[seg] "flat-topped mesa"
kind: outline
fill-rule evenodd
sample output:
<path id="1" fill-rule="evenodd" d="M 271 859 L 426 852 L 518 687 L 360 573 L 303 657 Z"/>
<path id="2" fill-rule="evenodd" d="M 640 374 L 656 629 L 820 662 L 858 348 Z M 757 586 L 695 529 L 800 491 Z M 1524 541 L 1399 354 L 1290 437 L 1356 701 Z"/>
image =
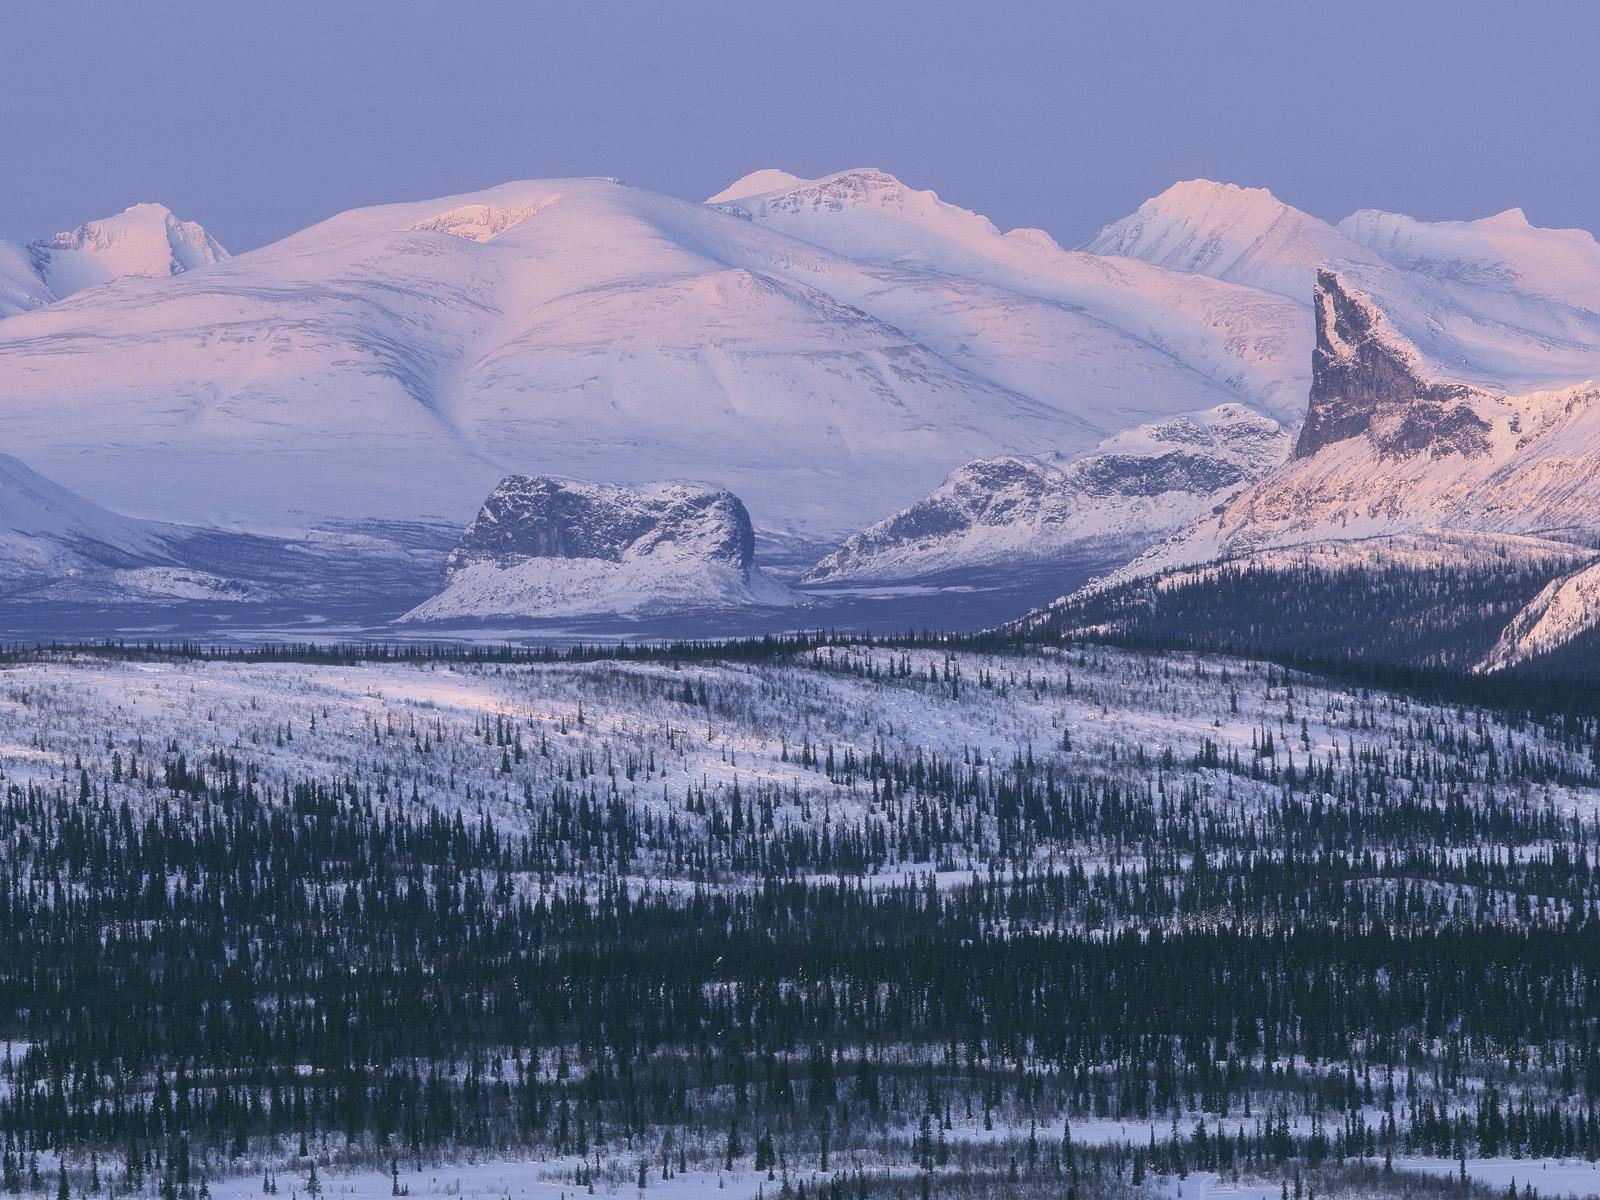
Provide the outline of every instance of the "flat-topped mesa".
<path id="1" fill-rule="evenodd" d="M 745 505 L 731 492 L 704 484 L 662 483 L 632 487 L 584 482 L 543 475 L 511 475 L 496 486 L 447 558 L 440 592 L 402 617 L 404 621 L 436 622 L 454 620 L 661 615 L 798 603 L 801 598 L 754 566 L 754 532 Z"/>
<path id="2" fill-rule="evenodd" d="M 1436 457 L 1447 454 L 1478 455 L 1488 452 L 1490 425 L 1472 408 L 1472 401 L 1483 394 L 1463 384 L 1431 381 L 1420 376 L 1415 355 L 1372 303 L 1343 285 L 1334 271 L 1318 270 L 1314 299 L 1316 333 L 1308 411 L 1292 457 L 1308 459 L 1329 445 L 1366 435 L 1384 457 L 1402 457 L 1425 451 Z"/>
<path id="3" fill-rule="evenodd" d="M 444 571 L 444 584 L 473 563 L 490 562 L 505 568 L 533 558 L 591 559 L 618 564 L 630 558 L 712 561 L 747 572 L 754 563 L 754 533 L 745 505 L 732 492 L 683 484 L 662 484 L 640 489 L 592 484 L 544 475 L 510 475 L 495 488 L 448 557 Z"/>

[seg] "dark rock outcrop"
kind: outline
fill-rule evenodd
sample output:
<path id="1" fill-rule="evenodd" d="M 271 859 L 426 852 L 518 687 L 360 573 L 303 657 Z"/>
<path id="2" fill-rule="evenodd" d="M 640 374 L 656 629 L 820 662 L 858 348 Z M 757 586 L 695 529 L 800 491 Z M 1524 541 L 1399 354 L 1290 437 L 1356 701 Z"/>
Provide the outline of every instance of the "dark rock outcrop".
<path id="1" fill-rule="evenodd" d="M 1315 294 L 1316 338 L 1308 413 L 1293 454 L 1296 459 L 1310 458 L 1328 445 L 1366 435 L 1386 457 L 1403 457 L 1418 453 L 1477 455 L 1487 452 L 1490 425 L 1473 410 L 1472 401 L 1479 393 L 1467 385 L 1430 381 L 1421 377 L 1401 349 L 1385 333 L 1381 318 L 1373 307 L 1344 288 L 1333 271 L 1318 271 Z"/>
<path id="2" fill-rule="evenodd" d="M 747 572 L 754 559 L 754 535 L 749 515 L 739 498 L 728 491 L 669 484 L 645 490 L 595 485 L 547 476 L 511 475 L 495 488 L 446 560 L 445 583 L 470 563 L 487 561 L 504 568 L 532 558 L 590 559 L 620 564 L 625 557 L 669 553 L 725 563 Z"/>
<path id="3" fill-rule="evenodd" d="M 634 487 L 597 484 L 544 476 L 512 475 L 496 486 L 447 558 L 440 591 L 400 619 L 410 622 L 532 618 L 667 615 L 755 606 L 788 606 L 802 599 L 754 566 L 754 536 L 750 518 L 740 499 L 727 490 L 674 482 Z"/>

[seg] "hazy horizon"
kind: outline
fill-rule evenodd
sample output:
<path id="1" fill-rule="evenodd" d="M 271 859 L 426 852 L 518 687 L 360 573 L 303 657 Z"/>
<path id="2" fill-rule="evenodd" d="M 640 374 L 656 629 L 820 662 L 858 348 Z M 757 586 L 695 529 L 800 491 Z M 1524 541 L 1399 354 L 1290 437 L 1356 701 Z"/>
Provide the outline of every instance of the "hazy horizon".
<path id="1" fill-rule="evenodd" d="M 12 186 L 0 194 L 0 237 L 26 240 L 151 199 L 202 223 L 233 251 L 249 250 L 349 207 L 465 192 L 516 178 L 616 174 L 639 186 L 699 201 L 750 170 L 776 166 L 806 177 L 875 165 L 1007 226 L 1038 226 L 1072 246 L 1177 180 L 1199 176 L 1272 189 L 1281 199 L 1331 221 L 1365 206 L 1431 219 L 1474 218 L 1521 206 L 1536 225 L 1599 228 L 1600 163 L 1581 150 L 1600 117 L 1600 98 L 1575 84 L 1589 65 L 1600 9 L 1574 2 L 1514 10 L 1475 4 L 1353 5 L 1330 15 L 1254 2 L 1218 9 L 1161 2 L 1097 12 L 1018 2 L 981 18 L 963 4 L 817 5 L 781 10 L 716 3 L 583 5 L 348 3 L 329 9 L 298 0 L 257 11 L 164 0 L 126 9 L 77 3 L 0 12 L 0 65 L 11 82 L 0 150 Z M 61 76 L 63 39 L 78 70 Z"/>

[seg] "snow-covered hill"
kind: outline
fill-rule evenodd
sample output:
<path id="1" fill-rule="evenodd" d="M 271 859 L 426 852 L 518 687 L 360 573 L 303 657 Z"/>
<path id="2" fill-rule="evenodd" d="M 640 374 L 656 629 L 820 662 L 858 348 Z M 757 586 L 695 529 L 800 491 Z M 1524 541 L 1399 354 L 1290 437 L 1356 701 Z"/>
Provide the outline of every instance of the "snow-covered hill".
<path id="1" fill-rule="evenodd" d="M 94 504 L 38 474 L 12 456 L 0 454 L 0 585 L 8 589 L 69 576 L 97 568 L 121 568 L 173 561 L 166 529 L 153 523 L 127 518 Z"/>
<path id="2" fill-rule="evenodd" d="M 1062 251 L 1039 233 L 999 234 L 986 222 L 872 172 L 837 178 L 818 220 L 790 221 L 775 196 L 698 206 L 600 179 L 515 183 L 464 196 L 348 212 L 265 248 L 178 278 L 121 283 L 0 325 L 0 435 L 92 498 L 142 515 L 276 530 L 358 519 L 462 519 L 508 470 L 544 471 L 628 483 L 683 476 L 706 478 L 747 498 L 769 526 L 823 542 L 918 498 L 960 463 L 999 453 L 1081 452 L 1129 425 L 1235 401 L 1285 417 L 1302 404 L 1310 339 L 1303 308 L 1273 294 L 1136 263 Z"/>
<path id="3" fill-rule="evenodd" d="M 649 614 L 758 605 L 787 606 L 801 599 L 754 566 L 754 530 L 742 502 L 726 490 L 672 483 L 636 489 L 553 478 L 515 475 L 505 479 L 494 489 L 447 559 L 440 593 L 405 614 L 406 622 Z"/>
<path id="4" fill-rule="evenodd" d="M 196 222 L 181 220 L 162 204 L 137 204 L 112 217 L 91 221 L 73 230 L 30 241 L 24 245 L 0 241 L 0 318 L 36 309 L 86 289 L 124 277 L 165 278 L 228 259 L 228 252 Z"/>
<path id="5" fill-rule="evenodd" d="M 1229 499 L 1287 457 L 1291 438 L 1277 423 L 1235 404 L 1179 417 L 1120 433 L 1081 457 L 1052 460 L 1010 456 L 965 464 L 926 498 L 855 535 L 805 573 L 804 581 L 818 583 L 902 581 L 960 572 L 992 572 L 1070 560 L 1114 562 L 1127 558 Z"/>

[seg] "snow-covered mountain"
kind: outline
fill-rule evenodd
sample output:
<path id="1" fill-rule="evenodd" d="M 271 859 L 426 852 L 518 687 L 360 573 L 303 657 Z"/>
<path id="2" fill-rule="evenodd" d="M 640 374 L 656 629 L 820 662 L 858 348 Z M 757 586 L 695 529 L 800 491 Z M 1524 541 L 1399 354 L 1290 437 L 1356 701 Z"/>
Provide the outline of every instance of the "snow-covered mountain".
<path id="1" fill-rule="evenodd" d="M 1308 412 L 1291 458 L 1222 510 L 1152 549 L 1120 572 L 1120 578 L 1302 542 L 1446 530 L 1530 534 L 1583 542 L 1600 538 L 1600 385 L 1586 377 L 1552 389 L 1515 395 L 1433 374 L 1436 369 L 1373 297 L 1331 272 L 1321 273 L 1316 290 L 1317 344 Z"/>
<path id="2" fill-rule="evenodd" d="M 1587 521 L 1593 497 L 1571 476 L 1586 454 L 1587 379 L 1600 378 L 1600 250 L 1586 233 L 1537 230 L 1517 214 L 1437 225 L 1368 211 L 1331 226 L 1256 190 L 1194 180 L 1168 190 L 1079 250 L 1064 250 L 1040 230 L 1001 231 L 985 218 L 870 168 L 807 180 L 773 168 L 746 177 L 699 205 L 598 179 L 517 182 L 465 195 L 351 211 L 232 260 L 200 230 L 151 205 L 0 255 L 0 294 L 25 311 L 0 324 L 0 439 L 94 503 L 146 518 L 269 534 L 463 521 L 508 472 L 531 471 L 633 487 L 664 478 L 702 478 L 748 499 L 769 533 L 820 550 L 889 511 L 913 530 L 904 541 L 875 527 L 821 572 L 909 570 L 1139 544 L 1188 511 L 1208 512 L 1235 482 L 1208 491 L 1197 474 L 1149 497 L 1164 456 L 1127 431 L 1214 409 L 1296 425 L 1307 412 L 1317 331 L 1337 301 L 1313 286 L 1321 270 L 1382 335 L 1350 361 L 1385 399 L 1324 387 L 1313 399 L 1293 470 L 1284 467 L 1213 521 L 1213 552 L 1272 541 L 1276 522 L 1297 538 L 1426 526 L 1512 528 Z M 1431 408 L 1397 406 L 1396 390 L 1415 384 Z M 55 288 L 124 275 L 55 303 Z M 936 511 L 941 533 L 914 531 Z"/>
<path id="3" fill-rule="evenodd" d="M 1419 545 L 1469 570 L 1474 536 L 1523 534 L 1543 544 L 1600 545 L 1600 246 L 1583 231 L 1537 229 L 1517 210 L 1478 221 L 1429 223 L 1375 211 L 1359 212 L 1335 228 L 1297 216 L 1263 192 L 1210 185 L 1213 205 L 1194 204 L 1196 185 L 1182 185 L 1101 234 L 1096 247 L 1275 286 L 1292 286 L 1295 271 L 1312 269 L 1316 337 L 1306 415 L 1291 459 L 1226 505 L 1084 590 L 1108 596 L 1146 576 L 1188 587 L 1209 562 L 1260 575 L 1289 570 L 1273 557 L 1289 546 L 1336 571 L 1352 569 L 1338 546 L 1399 547 L 1376 571 L 1405 574 L 1439 569 L 1417 558 Z M 1481 666 L 1491 670 L 1526 661 L 1591 628 L 1592 578 L 1582 558 L 1551 581 L 1508 626 Z M 1167 200 L 1186 196 L 1199 221 L 1166 220 Z"/>
<path id="4" fill-rule="evenodd" d="M 114 216 L 85 223 L 76 229 L 21 244 L 0 241 L 0 318 L 35 309 L 92 287 L 124 277 L 165 278 L 228 259 L 228 252 L 196 222 L 181 220 L 162 204 L 137 204 Z"/>
<path id="5" fill-rule="evenodd" d="M 1268 414 L 1293 418 L 1302 403 L 1309 329 L 1297 309 L 1305 304 L 1191 272 L 1177 272 L 1132 260 L 1063 249 L 1042 229 L 1017 229 L 1003 233 L 989 220 L 878 170 L 863 168 L 796 183 L 783 172 L 760 172 L 733 185 L 720 206 L 757 222 L 876 268 L 874 293 L 855 298 L 905 327 L 929 331 L 932 345 L 987 374 L 998 371 L 1015 386 L 1085 416 L 1104 435 L 1149 419 L 1238 399 Z M 937 310 L 925 310 L 926 296 L 905 295 L 906 282 L 938 278 Z M 751 190 L 776 179 L 787 180 L 769 191 Z M 1121 418 L 1106 426 L 1106 404 Z M 979 339 L 1005 338 L 991 349 Z M 1188 403 L 1168 406 L 1180 394 Z"/>
<path id="6" fill-rule="evenodd" d="M 1426 222 L 1374 210 L 1358 212 L 1335 227 L 1278 201 L 1269 191 L 1196 180 L 1179 184 L 1100 232 L 1087 249 L 1270 289 L 1310 306 L 1318 271 L 1333 271 L 1351 288 L 1373 298 L 1429 375 L 1506 392 L 1545 390 L 1600 373 L 1600 246 L 1587 231 L 1534 228 L 1518 209 L 1477 221 Z"/>
<path id="7" fill-rule="evenodd" d="M 1537 228 L 1519 208 L 1478 220 L 1429 222 L 1375 210 L 1362 210 L 1339 222 L 1339 232 L 1399 269 L 1446 281 L 1474 284 L 1496 290 L 1511 290 L 1568 304 L 1591 312 L 1600 311 L 1600 246 L 1589 231 Z"/>
<path id="8" fill-rule="evenodd" d="M 646 614 L 750 606 L 785 606 L 801 599 L 754 566 L 754 532 L 745 506 L 730 491 L 669 482 L 636 489 L 541 476 L 507 476 L 494 490 L 447 558 L 440 592 L 402 617 L 406 622 Z"/>
<path id="9" fill-rule="evenodd" d="M 903 581 L 963 572 L 994 572 L 1069 560 L 1118 563 L 1226 501 L 1287 457 L 1291 439 L 1278 423 L 1235 404 L 1146 425 L 1118 434 L 1076 459 L 1046 459 L 1011 456 L 974 462 L 957 469 L 929 496 L 857 534 L 810 569 L 803 578 L 812 584 Z"/>
<path id="10" fill-rule="evenodd" d="M 1082 248 L 1095 254 L 1133 258 L 1184 273 L 1203 275 L 1276 292 L 1300 304 L 1308 304 L 1316 270 L 1326 265 L 1358 262 L 1377 267 L 1381 260 L 1334 227 L 1278 200 L 1270 191 L 1198 179 L 1177 183 L 1126 217 L 1105 227 Z"/>
<path id="11" fill-rule="evenodd" d="M 819 184 L 699 206 L 600 179 L 517 183 L 463 196 L 347 212 L 275 244 L 173 279 L 124 281 L 0 325 L 0 435 L 87 496 L 140 515 L 267 529 L 298 529 L 332 520 L 463 519 L 508 470 L 542 471 L 626 483 L 681 476 L 707 478 L 744 496 L 771 526 L 824 544 L 924 495 L 955 466 L 986 455 L 1083 451 L 1127 426 L 1233 401 L 1286 418 L 1302 406 L 1311 331 L 1303 307 L 1277 295 L 1124 260 L 1063 251 L 1038 232 L 1000 234 L 987 222 L 876 172 L 850 172 Z"/>

